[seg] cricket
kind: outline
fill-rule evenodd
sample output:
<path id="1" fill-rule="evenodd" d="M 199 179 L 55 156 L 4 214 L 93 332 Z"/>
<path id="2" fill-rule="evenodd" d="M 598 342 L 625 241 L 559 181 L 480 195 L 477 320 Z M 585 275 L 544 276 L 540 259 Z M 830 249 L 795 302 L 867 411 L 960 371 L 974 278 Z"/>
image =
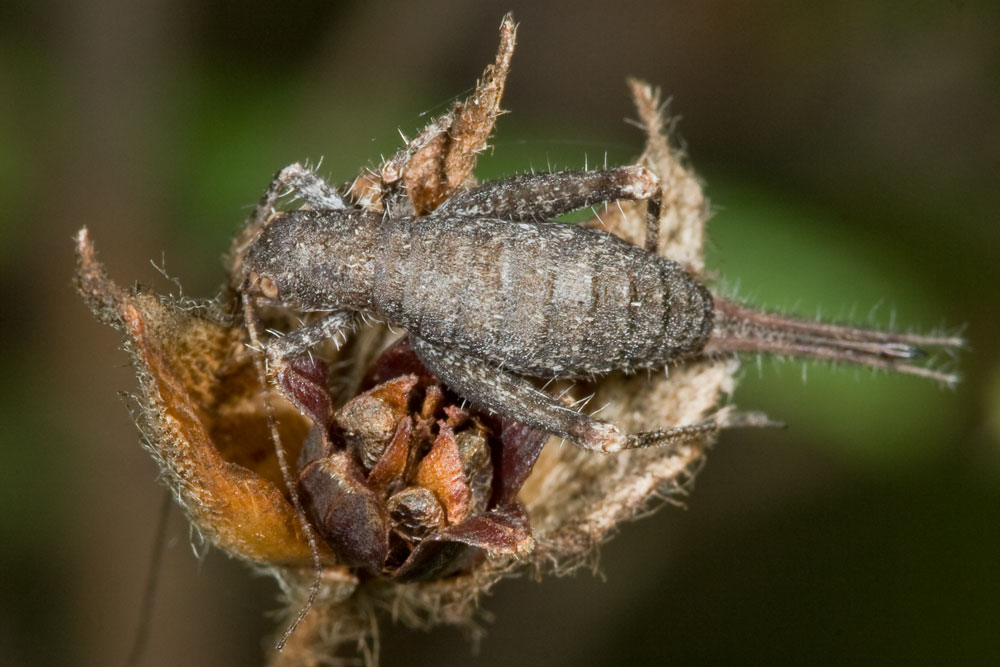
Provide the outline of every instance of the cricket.
<path id="1" fill-rule="evenodd" d="M 631 434 L 567 406 L 526 379 L 592 378 L 610 373 L 657 370 L 698 357 L 761 353 L 850 363 L 954 383 L 958 377 L 914 363 L 926 356 L 925 347 L 960 347 L 959 338 L 883 332 L 787 318 L 743 306 L 714 294 L 675 261 L 654 254 L 660 196 L 658 178 L 648 169 L 633 166 L 589 171 L 529 174 L 491 182 L 454 194 L 431 214 L 394 216 L 351 208 L 314 173 L 296 164 L 279 172 L 249 224 L 260 230 L 238 262 L 240 288 L 251 331 L 255 304 L 264 303 L 307 312 L 328 311 L 320 320 L 264 345 L 270 365 L 277 367 L 323 340 L 345 335 L 361 312 L 407 331 L 422 363 L 449 388 L 473 404 L 602 454 L 685 441 L 724 427 L 768 424 L 762 414 L 722 412 L 705 422 Z M 637 247 L 602 230 L 552 222 L 557 216 L 582 208 L 622 199 L 648 201 L 646 247 Z M 309 208 L 265 218 L 276 195 L 293 187 Z"/>

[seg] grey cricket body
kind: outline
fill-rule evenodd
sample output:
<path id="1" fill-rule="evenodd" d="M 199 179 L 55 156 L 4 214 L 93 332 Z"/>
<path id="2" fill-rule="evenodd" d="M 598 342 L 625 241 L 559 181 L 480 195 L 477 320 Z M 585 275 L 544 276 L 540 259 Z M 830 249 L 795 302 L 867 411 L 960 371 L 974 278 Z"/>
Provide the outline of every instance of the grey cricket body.
<path id="1" fill-rule="evenodd" d="M 246 265 L 272 282 L 278 299 L 303 310 L 369 311 L 431 345 L 471 356 L 513 373 L 540 377 L 588 377 L 613 371 L 657 368 L 700 351 L 708 340 L 713 322 L 712 295 L 677 264 L 601 231 L 566 225 L 443 215 L 383 219 L 381 215 L 367 212 L 301 210 L 279 216 L 266 228 L 248 256 Z"/>

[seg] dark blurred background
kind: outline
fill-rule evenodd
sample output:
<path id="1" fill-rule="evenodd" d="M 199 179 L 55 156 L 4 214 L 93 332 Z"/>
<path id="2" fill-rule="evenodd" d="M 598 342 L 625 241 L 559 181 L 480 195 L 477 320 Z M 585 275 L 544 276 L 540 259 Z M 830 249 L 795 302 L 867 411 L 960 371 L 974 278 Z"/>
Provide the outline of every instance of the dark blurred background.
<path id="1" fill-rule="evenodd" d="M 520 24 L 519 43 L 493 153 L 482 162 L 483 178 L 525 169 L 627 161 L 642 149 L 623 79 L 634 74 L 661 86 L 681 120 L 677 127 L 713 201 L 711 265 L 730 291 L 774 307 L 921 330 L 965 326 L 970 345 L 957 364 L 966 379 L 954 392 L 924 381 L 848 369 L 748 361 L 736 402 L 789 422 L 787 432 L 724 433 L 684 510 L 671 507 L 629 526 L 601 550 L 600 576 L 503 583 L 483 605 L 495 617 L 478 653 L 453 629 L 424 634 L 383 626 L 383 664 L 506 665 L 728 664 L 774 662 L 821 664 L 995 664 L 1000 658 L 1000 358 L 997 351 L 1000 140 L 1000 8 L 987 1 L 798 3 L 646 2 L 328 2 L 238 3 L 6 0 L 0 8 L 0 239 L 2 263 L 2 393 L 0 661 L 7 665 L 122 664 L 134 636 L 162 490 L 117 391 L 136 387 L 115 333 L 94 321 L 71 289 L 72 233 L 87 224 L 113 277 L 175 291 L 149 260 L 180 280 L 187 295 L 212 295 L 222 280 L 220 254 L 275 170 L 292 161 L 324 157 L 323 172 L 339 182 L 398 145 L 397 127 L 409 134 L 467 90 L 493 55 L 501 15 L 511 8 Z M 196 560 L 184 520 L 173 512 L 145 665 L 258 664 L 272 623 L 276 586 L 214 551 Z"/>

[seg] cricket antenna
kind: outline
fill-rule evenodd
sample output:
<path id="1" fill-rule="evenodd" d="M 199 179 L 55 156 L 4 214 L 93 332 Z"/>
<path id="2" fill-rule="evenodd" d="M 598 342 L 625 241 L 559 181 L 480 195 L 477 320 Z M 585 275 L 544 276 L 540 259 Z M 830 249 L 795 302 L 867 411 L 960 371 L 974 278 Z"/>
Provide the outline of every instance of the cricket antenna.
<path id="1" fill-rule="evenodd" d="M 726 353 L 760 352 L 778 355 L 848 363 L 931 379 L 949 385 L 956 385 L 960 379 L 957 374 L 948 373 L 911 362 L 927 357 L 924 347 L 959 348 L 965 345 L 961 337 L 897 333 L 835 325 L 822 322 L 807 321 L 756 310 L 713 295 L 715 303 L 715 322 L 709 340 L 704 349 L 705 355 L 716 356 Z"/>
<path id="2" fill-rule="evenodd" d="M 304 512 L 279 433 L 273 407 L 270 401 L 270 393 L 267 389 L 267 376 L 260 338 L 260 322 L 251 305 L 251 295 L 244 290 L 241 295 L 245 321 L 255 366 L 262 389 L 267 420 L 282 476 L 294 508 L 310 547 L 313 560 L 313 579 L 307 599 L 295 618 L 281 636 L 275 648 L 280 651 L 313 606 L 318 595 L 322 574 L 322 563 L 316 535 Z"/>

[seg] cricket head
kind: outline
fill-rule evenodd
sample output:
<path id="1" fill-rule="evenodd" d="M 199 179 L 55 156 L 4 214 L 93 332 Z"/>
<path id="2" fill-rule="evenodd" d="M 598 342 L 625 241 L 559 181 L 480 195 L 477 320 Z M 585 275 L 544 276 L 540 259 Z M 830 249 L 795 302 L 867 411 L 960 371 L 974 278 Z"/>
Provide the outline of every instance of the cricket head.
<path id="1" fill-rule="evenodd" d="M 286 250 L 296 244 L 295 234 L 302 228 L 290 223 L 289 218 L 300 217 L 293 214 L 280 214 L 272 219 L 260 231 L 241 257 L 241 278 L 238 289 L 242 294 L 266 299 L 273 302 L 289 301 L 297 290 L 295 275 L 291 268 L 294 260 Z"/>
<path id="2" fill-rule="evenodd" d="M 239 258 L 239 274 L 234 283 L 238 292 L 256 299 L 263 298 L 270 304 L 302 310 L 364 309 L 368 303 L 372 282 L 379 215 L 359 210 L 303 209 L 278 214 L 269 220 Z"/>

